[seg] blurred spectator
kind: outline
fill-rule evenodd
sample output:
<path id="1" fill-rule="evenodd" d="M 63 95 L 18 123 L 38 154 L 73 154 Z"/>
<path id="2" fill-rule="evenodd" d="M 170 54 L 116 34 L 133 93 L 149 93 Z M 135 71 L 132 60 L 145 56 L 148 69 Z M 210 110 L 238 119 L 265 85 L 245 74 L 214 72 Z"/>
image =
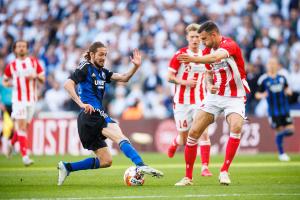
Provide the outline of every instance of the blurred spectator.
<path id="1" fill-rule="evenodd" d="M 260 75 L 261 75 L 259 67 L 254 65 L 250 63 L 246 66 L 247 77 L 247 81 L 251 90 L 247 97 L 246 108 L 246 112 L 249 114 L 253 114 L 255 106 L 257 105 L 257 101 L 255 98 L 255 93 L 257 90 L 257 82 Z"/>
<path id="2" fill-rule="evenodd" d="M 53 80 L 51 83 L 52 88 L 46 91 L 44 100 L 48 111 L 55 112 L 64 110 L 64 106 L 69 97 L 67 93 L 56 80 Z"/>
<path id="3" fill-rule="evenodd" d="M 122 119 L 127 120 L 138 120 L 143 118 L 143 112 L 142 107 L 139 100 L 137 99 L 136 99 L 133 104 L 129 106 L 129 107 L 125 109 L 122 115 Z"/>
<path id="4" fill-rule="evenodd" d="M 113 118 L 117 118 L 121 116 L 123 112 L 126 108 L 126 101 L 125 97 L 126 93 L 126 89 L 125 86 L 121 85 L 117 85 L 115 91 L 115 97 L 111 102 L 109 106 L 109 113 Z"/>

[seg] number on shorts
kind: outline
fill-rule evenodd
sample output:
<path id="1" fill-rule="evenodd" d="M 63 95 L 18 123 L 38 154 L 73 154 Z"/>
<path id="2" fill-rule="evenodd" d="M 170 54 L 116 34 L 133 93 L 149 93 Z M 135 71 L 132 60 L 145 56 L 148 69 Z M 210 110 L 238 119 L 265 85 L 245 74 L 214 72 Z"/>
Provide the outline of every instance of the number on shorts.
<path id="1" fill-rule="evenodd" d="M 183 122 L 180 120 L 179 119 L 180 128 L 187 128 L 188 127 L 187 122 L 185 119 Z"/>

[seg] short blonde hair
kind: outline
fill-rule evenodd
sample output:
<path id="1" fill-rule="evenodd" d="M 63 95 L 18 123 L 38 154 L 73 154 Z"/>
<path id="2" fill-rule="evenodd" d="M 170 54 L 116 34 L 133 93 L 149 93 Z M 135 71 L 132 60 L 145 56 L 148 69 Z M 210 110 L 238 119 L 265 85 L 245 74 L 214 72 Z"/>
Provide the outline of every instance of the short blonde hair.
<path id="1" fill-rule="evenodd" d="M 189 24 L 186 28 L 185 30 L 187 34 L 192 31 L 198 31 L 200 27 L 200 25 L 195 23 L 191 23 L 193 24 Z"/>

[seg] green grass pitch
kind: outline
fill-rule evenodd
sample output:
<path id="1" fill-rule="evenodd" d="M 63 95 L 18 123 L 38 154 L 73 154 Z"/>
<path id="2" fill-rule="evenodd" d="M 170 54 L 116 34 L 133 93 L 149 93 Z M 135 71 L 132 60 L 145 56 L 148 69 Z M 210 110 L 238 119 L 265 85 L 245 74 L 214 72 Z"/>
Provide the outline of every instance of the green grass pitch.
<path id="1" fill-rule="evenodd" d="M 175 187 L 174 184 L 184 176 L 184 161 L 183 154 L 177 154 L 173 159 L 169 159 L 166 155 L 146 153 L 142 155 L 146 163 L 163 171 L 166 176 L 161 179 L 157 179 L 150 177 L 146 177 L 144 186 L 138 187 L 129 187 L 124 185 L 123 180 L 123 174 L 126 168 L 133 164 L 122 155 L 113 156 L 113 166 L 107 169 L 89 170 L 72 173 L 61 187 L 56 185 L 57 181 L 57 171 L 56 166 L 58 161 L 62 160 L 67 161 L 77 161 L 85 157 L 61 156 L 47 156 L 33 157 L 35 164 L 29 167 L 23 167 L 20 156 L 15 156 L 9 160 L 0 155 L 0 199 L 50 199 L 67 200 L 112 199 L 217 199 L 223 200 L 242 199 L 262 199 L 266 200 L 281 199 L 285 199 L 289 200 L 296 199 L 300 199 L 300 156 L 295 154 L 291 156 L 292 161 L 287 163 L 277 162 L 277 155 L 273 154 L 245 155 L 237 155 L 232 164 L 230 171 L 232 184 L 229 186 L 221 186 L 218 182 L 218 172 L 223 160 L 223 156 L 212 156 L 211 161 L 210 168 L 213 173 L 213 177 L 200 177 L 200 160 L 198 156 L 194 173 L 194 185 L 186 187 Z"/>

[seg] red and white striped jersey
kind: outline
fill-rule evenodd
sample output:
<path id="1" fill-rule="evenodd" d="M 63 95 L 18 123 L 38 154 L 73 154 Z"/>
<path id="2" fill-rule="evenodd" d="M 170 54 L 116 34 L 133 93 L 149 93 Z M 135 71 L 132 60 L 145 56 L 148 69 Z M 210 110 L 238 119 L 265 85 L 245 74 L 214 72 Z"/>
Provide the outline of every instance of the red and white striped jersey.
<path id="1" fill-rule="evenodd" d="M 177 56 L 181 54 L 186 53 L 192 56 L 202 56 L 202 51 L 200 48 L 197 54 L 188 49 L 188 46 L 177 51 L 171 60 L 169 66 L 169 70 L 175 73 L 177 78 L 184 80 L 191 79 L 197 80 L 197 84 L 196 87 L 192 88 L 187 86 L 181 85 L 175 85 L 175 92 L 174 97 L 173 99 L 174 103 L 185 104 L 201 104 L 203 99 L 206 94 L 205 79 L 205 65 L 203 64 L 189 63 L 180 63 L 178 59 L 177 60 Z"/>
<path id="2" fill-rule="evenodd" d="M 206 48 L 203 51 L 203 55 L 209 54 L 216 51 L 225 51 L 227 54 L 227 58 L 226 58 L 214 63 L 205 65 L 208 70 L 213 70 L 213 84 L 219 88 L 217 94 L 221 96 L 244 97 L 250 92 L 249 86 L 246 80 L 246 75 L 243 57 L 242 56 L 241 50 L 237 43 L 230 38 L 222 37 L 222 40 L 218 49 L 214 49 Z"/>
<path id="3" fill-rule="evenodd" d="M 37 80 L 31 80 L 27 77 L 34 73 L 38 75 L 38 74 L 43 73 L 43 69 L 37 59 L 32 57 L 26 57 L 24 60 L 16 59 L 10 63 L 6 66 L 4 74 L 9 78 L 12 78 L 13 84 L 12 103 L 19 103 L 29 105 L 37 101 Z"/>

